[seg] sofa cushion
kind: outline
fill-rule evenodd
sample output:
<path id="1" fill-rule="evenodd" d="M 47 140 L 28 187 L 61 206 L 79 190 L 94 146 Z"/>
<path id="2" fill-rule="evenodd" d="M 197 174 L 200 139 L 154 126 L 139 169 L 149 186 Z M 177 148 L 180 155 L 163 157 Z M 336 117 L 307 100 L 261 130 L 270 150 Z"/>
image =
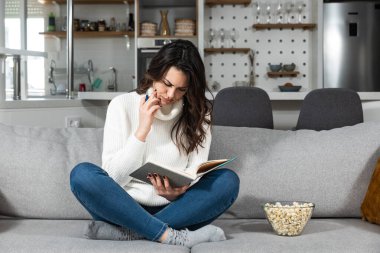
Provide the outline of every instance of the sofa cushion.
<path id="1" fill-rule="evenodd" d="M 323 131 L 303 130 L 291 131 L 217 126 L 213 127 L 213 138 L 210 153 L 210 159 L 214 159 L 237 156 L 238 158 L 232 163 L 227 166 L 236 171 L 240 178 L 240 192 L 238 198 L 234 204 L 223 217 L 250 218 L 265 218 L 264 213 L 260 205 L 268 201 L 288 200 L 309 201 L 315 203 L 314 217 L 361 217 L 360 206 L 365 195 L 372 172 L 377 159 L 380 155 L 380 123 L 369 122 L 352 126 Z"/>
<path id="2" fill-rule="evenodd" d="M 83 234 L 83 229 L 88 221 L 82 220 L 47 220 L 25 219 L 21 220 L 9 219 L 0 219 L 0 252 L 5 253 L 114 253 L 145 253 L 149 252 L 160 253 L 165 253 L 170 252 L 177 253 L 186 253 L 191 251 L 187 248 L 182 246 L 175 246 L 162 244 L 146 240 L 126 241 L 96 240 L 90 240 L 85 238 Z"/>
<path id="3" fill-rule="evenodd" d="M 69 173 L 78 162 L 89 161 L 97 164 L 101 164 L 101 157 L 103 130 L 99 129 L 46 128 L 42 127 L 8 126 L 0 124 L 0 215 L 34 218 L 91 218 L 85 210 L 77 201 L 70 190 L 69 181 Z"/>
<path id="4" fill-rule="evenodd" d="M 227 240 L 216 243 L 207 243 L 196 245 L 191 250 L 192 253 L 221 253 L 234 252 L 245 253 L 258 252 L 273 253 L 277 252 L 286 253 L 359 253 L 374 253 L 379 252 L 380 246 L 380 227 L 363 221 L 359 219 L 311 219 L 308 223 L 300 236 L 290 237 L 276 235 L 267 221 L 263 219 L 218 219 L 214 224 L 223 228 L 227 236 Z"/>
<path id="5" fill-rule="evenodd" d="M 380 159 L 378 159 L 377 164 L 374 171 L 366 194 L 363 202 L 361 206 L 362 215 L 364 219 L 372 223 L 375 223 L 380 225 Z"/>

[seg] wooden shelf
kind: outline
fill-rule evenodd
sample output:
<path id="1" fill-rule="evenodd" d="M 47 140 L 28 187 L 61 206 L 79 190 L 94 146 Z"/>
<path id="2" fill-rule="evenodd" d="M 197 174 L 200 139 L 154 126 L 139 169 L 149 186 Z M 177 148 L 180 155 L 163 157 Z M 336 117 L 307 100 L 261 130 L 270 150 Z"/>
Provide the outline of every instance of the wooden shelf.
<path id="1" fill-rule="evenodd" d="M 267 72 L 268 77 L 272 78 L 283 77 L 295 77 L 300 73 L 297 71 L 287 72 L 281 71 L 279 72 Z"/>
<path id="2" fill-rule="evenodd" d="M 73 0 L 73 3 L 76 4 L 125 4 L 127 1 L 128 3 L 129 4 L 134 4 L 134 0 Z M 66 0 L 38 0 L 39 3 L 44 4 L 66 4 Z"/>
<path id="3" fill-rule="evenodd" d="M 204 52 L 207 53 L 247 53 L 252 49 L 248 48 L 204 48 Z"/>
<path id="4" fill-rule="evenodd" d="M 242 4 L 247 6 L 248 5 L 251 3 L 251 0 L 205 0 L 205 4 L 210 6 L 215 5 L 237 5 Z"/>
<path id="5" fill-rule="evenodd" d="M 254 24 L 253 27 L 254 28 L 257 30 L 270 29 L 299 29 L 310 30 L 316 28 L 316 24 L 312 23 L 303 23 L 301 24 Z"/>
<path id="6" fill-rule="evenodd" d="M 134 38 L 134 32 L 124 32 L 106 31 L 102 32 L 94 31 L 85 31 L 81 32 L 74 32 L 74 37 L 77 38 L 93 38 L 98 37 L 96 38 L 118 37 L 122 37 L 126 35 L 127 35 L 131 38 Z M 49 37 L 66 38 L 66 32 L 62 31 L 63 32 L 40 32 L 39 34 Z"/>

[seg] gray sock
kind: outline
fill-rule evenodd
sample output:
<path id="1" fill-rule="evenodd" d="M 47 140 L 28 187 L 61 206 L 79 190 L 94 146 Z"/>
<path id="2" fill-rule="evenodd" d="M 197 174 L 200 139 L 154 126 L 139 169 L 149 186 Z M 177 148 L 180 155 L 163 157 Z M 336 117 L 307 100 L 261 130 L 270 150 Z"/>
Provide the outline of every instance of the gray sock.
<path id="1" fill-rule="evenodd" d="M 205 242 L 214 242 L 226 240 L 224 232 L 221 228 L 211 225 L 207 225 L 195 231 L 189 231 L 188 229 L 182 230 L 175 230 L 171 228 L 168 228 L 168 234 L 166 239 L 162 242 L 166 244 L 177 245 L 181 245 L 190 248 L 197 244 Z"/>
<path id="2" fill-rule="evenodd" d="M 103 240 L 124 240 L 128 241 L 135 240 L 140 240 L 145 239 L 144 237 L 129 229 L 117 226 L 101 221 L 91 221 L 86 225 L 84 234 L 88 239 Z"/>

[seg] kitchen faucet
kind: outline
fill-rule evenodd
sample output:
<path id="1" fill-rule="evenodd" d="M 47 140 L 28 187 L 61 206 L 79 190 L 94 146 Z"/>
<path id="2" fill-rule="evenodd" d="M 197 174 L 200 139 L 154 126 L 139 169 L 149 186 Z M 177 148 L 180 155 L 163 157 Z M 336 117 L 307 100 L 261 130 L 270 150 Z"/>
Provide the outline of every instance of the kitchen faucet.
<path id="1" fill-rule="evenodd" d="M 49 71 L 48 82 L 52 84 L 53 86 L 54 87 L 50 88 L 50 94 L 52 95 L 56 95 L 57 91 L 57 87 L 55 83 L 54 70 L 55 72 L 56 64 L 54 60 L 51 60 L 50 65 Z"/>
<path id="2" fill-rule="evenodd" d="M 91 59 L 89 60 L 88 61 L 88 65 L 87 72 L 89 81 L 89 85 L 91 88 L 91 84 L 92 86 L 94 80 L 92 79 L 94 79 L 93 76 L 94 71 L 93 67 L 93 63 Z"/>
<path id="3" fill-rule="evenodd" d="M 110 90 L 112 90 L 116 92 L 118 88 L 117 81 L 117 70 L 113 67 L 108 68 L 112 71 L 113 75 L 113 77 L 112 81 L 110 81 L 109 85 L 106 87 Z"/>

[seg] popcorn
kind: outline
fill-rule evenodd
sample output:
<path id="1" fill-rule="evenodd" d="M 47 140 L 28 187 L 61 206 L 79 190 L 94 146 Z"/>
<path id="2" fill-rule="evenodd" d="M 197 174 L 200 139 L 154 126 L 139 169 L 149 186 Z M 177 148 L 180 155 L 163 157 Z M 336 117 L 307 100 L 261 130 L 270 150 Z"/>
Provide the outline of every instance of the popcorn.
<path id="1" fill-rule="evenodd" d="M 283 205 L 281 202 L 276 202 L 274 203 L 266 203 L 264 206 L 264 210 L 266 214 L 268 220 L 277 234 L 282 235 L 292 236 L 299 235 L 310 218 L 314 207 L 313 203 L 302 202 L 304 203 L 295 202 Z"/>

